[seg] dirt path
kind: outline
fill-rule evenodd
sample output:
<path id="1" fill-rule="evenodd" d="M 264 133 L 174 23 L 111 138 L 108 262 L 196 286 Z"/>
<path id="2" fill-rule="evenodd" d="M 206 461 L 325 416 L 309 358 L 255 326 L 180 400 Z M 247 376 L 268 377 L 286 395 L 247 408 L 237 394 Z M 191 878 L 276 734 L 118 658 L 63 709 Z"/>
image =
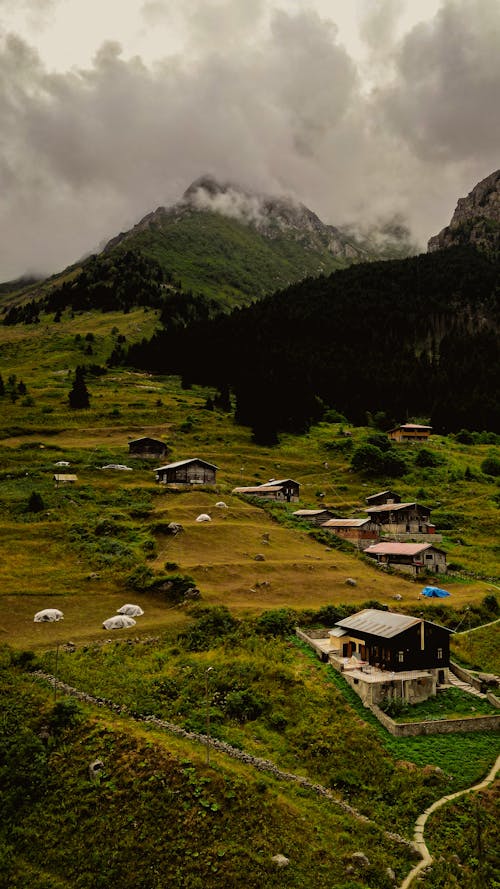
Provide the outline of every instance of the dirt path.
<path id="1" fill-rule="evenodd" d="M 435 802 L 419 816 L 416 822 L 414 833 L 414 845 L 422 857 L 422 859 L 410 872 L 400 885 L 399 889 L 408 889 L 411 885 L 415 877 L 424 869 L 432 864 L 433 859 L 430 854 L 424 839 L 424 831 L 426 822 L 429 816 L 436 810 L 448 802 L 465 794 L 476 791 L 480 791 L 490 784 L 495 778 L 497 773 L 500 769 L 500 754 L 495 763 L 485 779 L 479 783 L 464 790 L 451 794 L 445 796 Z"/>

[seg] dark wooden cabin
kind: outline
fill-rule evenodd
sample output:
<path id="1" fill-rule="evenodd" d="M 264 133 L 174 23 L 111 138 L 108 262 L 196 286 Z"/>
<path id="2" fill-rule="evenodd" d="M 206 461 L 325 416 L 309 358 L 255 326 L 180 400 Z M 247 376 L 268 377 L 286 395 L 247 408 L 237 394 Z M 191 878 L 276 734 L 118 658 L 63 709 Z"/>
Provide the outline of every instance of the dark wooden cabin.
<path id="1" fill-rule="evenodd" d="M 148 437 L 140 437 L 140 438 L 130 441 L 128 445 L 130 455 L 148 459 L 158 459 L 164 457 L 168 451 L 168 447 L 163 441 Z"/>
<path id="2" fill-rule="evenodd" d="M 337 622 L 336 626 L 346 633 L 342 638 L 342 653 L 344 657 L 356 656 L 373 666 L 393 672 L 430 669 L 444 669 L 449 667 L 449 641 L 451 630 L 420 618 L 376 609 L 366 609 Z"/>
<path id="3" fill-rule="evenodd" d="M 215 484 L 217 467 L 212 464 L 198 458 L 191 458 L 166 465 L 156 469 L 156 479 L 159 483 L 164 484 L 197 485 L 195 484 L 211 485 Z"/>

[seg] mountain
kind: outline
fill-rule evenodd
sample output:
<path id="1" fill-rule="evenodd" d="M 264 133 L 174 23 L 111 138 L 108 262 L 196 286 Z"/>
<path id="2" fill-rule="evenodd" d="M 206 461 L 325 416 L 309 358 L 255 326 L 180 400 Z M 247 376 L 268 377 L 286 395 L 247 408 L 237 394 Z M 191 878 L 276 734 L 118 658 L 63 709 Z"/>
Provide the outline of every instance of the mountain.
<path id="1" fill-rule="evenodd" d="M 140 220 L 130 231 L 121 233 L 109 241 L 103 252 L 107 254 L 125 250 L 136 250 L 156 261 L 182 283 L 182 287 L 214 297 L 225 306 L 245 304 L 305 277 L 328 273 L 356 262 L 377 257 L 353 237 L 333 226 L 325 224 L 308 208 L 287 198 L 277 198 L 250 193 L 231 183 L 221 183 L 205 175 L 192 183 L 179 202 L 170 207 L 160 207 Z"/>
<path id="2" fill-rule="evenodd" d="M 360 233 L 326 224 L 306 206 L 286 197 L 275 197 L 249 192 L 232 183 L 221 183 L 209 176 L 203 176 L 191 184 L 177 203 L 169 207 L 160 207 L 145 216 L 130 230 L 113 237 L 98 254 L 92 255 L 44 281 L 26 285 L 0 287 L 0 300 L 9 315 L 9 323 L 34 320 L 38 305 L 31 305 L 27 313 L 17 308 L 28 301 L 48 300 L 45 307 L 55 311 L 69 305 L 78 310 L 91 308 L 128 309 L 133 304 L 158 306 L 163 292 L 182 294 L 182 299 L 208 300 L 210 313 L 245 305 L 307 277 L 317 277 L 359 262 L 398 257 L 416 252 L 407 231 L 398 220 Z"/>
<path id="3" fill-rule="evenodd" d="M 428 251 L 432 252 L 454 246 L 471 245 L 493 257 L 500 257 L 500 170 L 497 170 L 477 184 L 472 190 L 467 197 L 459 199 L 450 224 L 439 233 L 430 239 L 428 243 Z"/>

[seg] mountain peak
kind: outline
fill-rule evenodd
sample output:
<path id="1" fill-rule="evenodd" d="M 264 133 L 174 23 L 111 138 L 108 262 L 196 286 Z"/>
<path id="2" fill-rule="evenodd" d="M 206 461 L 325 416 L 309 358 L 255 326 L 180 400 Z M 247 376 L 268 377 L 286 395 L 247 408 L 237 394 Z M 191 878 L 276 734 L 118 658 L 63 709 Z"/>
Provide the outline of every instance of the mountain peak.
<path id="1" fill-rule="evenodd" d="M 450 224 L 428 241 L 428 251 L 432 252 L 452 246 L 471 245 L 482 251 L 494 256 L 500 255 L 500 170 L 497 170 L 478 183 L 466 197 L 459 199 Z"/>

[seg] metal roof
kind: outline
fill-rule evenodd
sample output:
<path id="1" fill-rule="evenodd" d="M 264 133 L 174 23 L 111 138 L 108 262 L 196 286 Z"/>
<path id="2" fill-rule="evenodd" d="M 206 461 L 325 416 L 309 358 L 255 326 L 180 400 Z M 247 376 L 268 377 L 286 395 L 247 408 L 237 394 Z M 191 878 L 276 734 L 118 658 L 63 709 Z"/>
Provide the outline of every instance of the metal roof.
<path id="1" fill-rule="evenodd" d="M 311 516 L 320 515 L 324 513 L 328 513 L 329 509 L 326 508 L 322 509 L 301 509 L 294 512 L 293 513 L 294 516 Z"/>
<path id="2" fill-rule="evenodd" d="M 322 527 L 328 528 L 329 527 L 360 527 L 368 523 L 371 520 L 368 518 L 348 519 L 332 519 L 322 524 Z"/>
<path id="3" fill-rule="evenodd" d="M 396 427 L 387 431 L 389 433 L 401 430 L 431 430 L 432 426 L 423 425 L 419 424 L 414 424 L 409 423 L 405 424 L 401 424 Z"/>
<path id="4" fill-rule="evenodd" d="M 366 501 L 369 502 L 374 499 L 375 499 L 384 495 L 391 494 L 398 496 L 395 491 L 389 490 L 385 490 L 376 493 L 367 497 L 366 496 Z"/>
<path id="5" fill-rule="evenodd" d="M 77 480 L 77 475 L 73 474 L 54 474 L 53 478 L 57 481 L 64 481 L 68 482 Z"/>
<path id="6" fill-rule="evenodd" d="M 232 493 L 242 493 L 277 492 L 281 490 L 281 486 L 264 485 L 259 486 L 249 487 L 237 487 L 233 489 Z"/>
<path id="7" fill-rule="evenodd" d="M 129 441 L 128 444 L 132 444 L 146 441 L 151 442 L 162 445 L 163 447 L 167 447 L 163 441 L 150 437 L 146 436 L 143 436 Z"/>
<path id="8" fill-rule="evenodd" d="M 262 484 L 261 487 L 277 486 L 275 485 L 281 486 L 287 483 L 291 483 L 299 486 L 299 483 L 289 478 L 278 480 L 272 479 L 267 482 Z"/>
<path id="9" fill-rule="evenodd" d="M 369 507 L 363 510 L 370 513 L 377 512 L 379 513 L 400 510 L 411 507 L 417 507 L 430 513 L 431 512 L 430 508 L 421 505 L 416 502 L 408 502 L 404 503 L 387 503 Z"/>
<path id="10" fill-rule="evenodd" d="M 158 471 L 170 469 L 175 469 L 189 464 L 196 463 L 200 463 L 213 469 L 217 469 L 218 467 L 206 461 L 199 458 L 190 458 L 165 465 L 157 468 L 155 471 L 159 472 Z"/>
<path id="11" fill-rule="evenodd" d="M 393 555 L 407 555 L 412 556 L 431 548 L 438 549 L 431 543 L 413 543 L 395 542 L 389 541 L 375 544 L 367 548 L 364 552 L 370 554 Z"/>
<path id="12" fill-rule="evenodd" d="M 341 620 L 336 623 L 337 627 L 344 628 L 351 632 L 367 633 L 371 635 L 378 636 L 385 638 L 391 638 L 406 630 L 411 627 L 421 623 L 421 619 L 416 617 L 373 609 L 366 609 L 347 618 Z"/>

